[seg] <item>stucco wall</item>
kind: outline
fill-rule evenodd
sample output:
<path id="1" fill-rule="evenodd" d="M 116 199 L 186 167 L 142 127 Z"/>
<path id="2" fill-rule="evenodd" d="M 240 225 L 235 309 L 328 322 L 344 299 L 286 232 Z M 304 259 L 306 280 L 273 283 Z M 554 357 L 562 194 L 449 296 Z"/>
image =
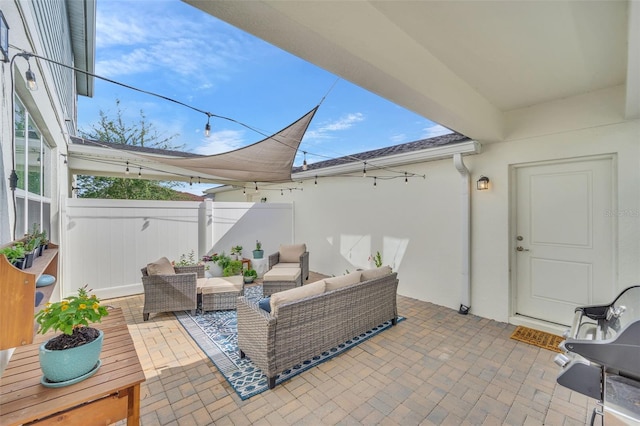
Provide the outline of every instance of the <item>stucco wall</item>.
<path id="1" fill-rule="evenodd" d="M 342 274 L 346 271 L 369 266 L 368 256 L 379 250 L 383 255 L 384 263 L 391 264 L 399 273 L 400 284 L 398 290 L 400 294 L 458 309 L 460 302 L 460 268 L 461 260 L 460 239 L 460 177 L 450 159 L 401 167 L 409 171 L 426 175 L 426 179 L 411 180 L 405 185 L 404 179 L 386 180 L 378 179 L 374 190 L 372 178 L 363 179 L 359 173 L 353 177 L 319 178 L 316 186 L 312 179 L 296 185 L 304 191 L 264 192 L 270 201 L 295 202 L 295 240 L 309 244 L 311 269 L 328 274 Z M 617 289 L 622 289 L 639 281 L 640 237 L 640 120 L 625 121 L 615 116 L 588 128 L 579 118 L 556 123 L 548 122 L 515 132 L 512 140 L 484 145 L 482 154 L 463 157 L 472 175 L 472 268 L 471 312 L 480 316 L 508 322 L 511 314 L 511 215 L 512 185 L 511 170 L 514 165 L 614 153 L 614 171 L 617 188 L 617 215 L 612 215 L 611 220 L 616 222 Z M 241 200 L 248 196 L 256 197 L 252 190 L 245 196 L 240 190 L 216 194 L 216 200 Z M 475 182 L 481 174 L 491 178 L 491 190 L 481 192 L 475 191 Z M 532 111 L 530 117 L 544 116 L 542 112 Z"/>

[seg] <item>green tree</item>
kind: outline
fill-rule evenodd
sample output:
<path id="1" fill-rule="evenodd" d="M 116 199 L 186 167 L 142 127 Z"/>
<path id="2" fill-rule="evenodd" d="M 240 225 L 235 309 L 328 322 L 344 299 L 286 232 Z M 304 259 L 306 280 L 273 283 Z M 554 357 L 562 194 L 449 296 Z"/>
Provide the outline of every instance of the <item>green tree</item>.
<path id="1" fill-rule="evenodd" d="M 153 181 L 135 177 L 127 178 L 108 177 L 79 175 L 77 179 L 77 196 L 85 198 L 136 199 L 141 200 L 186 200 L 189 196 L 171 189 L 183 184 L 179 182 L 167 181 Z M 183 149 L 185 145 L 177 145 L 172 142 L 178 136 L 177 134 L 166 137 L 159 135 L 153 124 L 148 121 L 142 109 L 138 122 L 131 124 L 124 119 L 120 101 L 116 99 L 116 109 L 115 117 L 111 117 L 101 109 L 99 121 L 88 130 L 80 130 L 80 135 L 85 138 L 94 140 L 120 144 L 162 149 L 175 150 Z"/>

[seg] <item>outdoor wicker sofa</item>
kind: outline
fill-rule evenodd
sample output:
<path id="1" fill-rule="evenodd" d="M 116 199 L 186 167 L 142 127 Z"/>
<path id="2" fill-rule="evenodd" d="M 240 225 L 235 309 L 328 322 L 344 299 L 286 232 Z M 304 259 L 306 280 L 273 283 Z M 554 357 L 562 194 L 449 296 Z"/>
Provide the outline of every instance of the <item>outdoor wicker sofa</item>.
<path id="1" fill-rule="evenodd" d="M 150 273 L 148 267 L 153 267 L 153 262 L 142 269 L 142 281 L 144 292 L 143 321 L 148 321 L 150 313 L 171 312 L 185 310 L 191 310 L 194 314 L 197 307 L 197 278 L 204 278 L 204 265 L 192 266 L 173 266 L 174 274 Z"/>
<path id="2" fill-rule="evenodd" d="M 284 371 L 367 331 L 389 320 L 395 325 L 398 317 L 396 299 L 398 282 L 397 274 L 384 267 L 326 279 L 271 295 L 271 313 L 261 309 L 255 300 L 239 297 L 237 305 L 238 346 L 241 357 L 247 356 L 267 376 L 269 388 L 275 387 L 277 375 Z M 287 301 L 287 294 L 312 294 L 297 300 Z"/>

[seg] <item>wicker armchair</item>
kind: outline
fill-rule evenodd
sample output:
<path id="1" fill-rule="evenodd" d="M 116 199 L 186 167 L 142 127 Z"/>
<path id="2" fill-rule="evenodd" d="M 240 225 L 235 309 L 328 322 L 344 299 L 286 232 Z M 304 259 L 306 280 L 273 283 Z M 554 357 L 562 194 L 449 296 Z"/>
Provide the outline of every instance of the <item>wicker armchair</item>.
<path id="1" fill-rule="evenodd" d="M 301 270 L 301 277 L 302 283 L 309 278 L 309 253 L 306 248 L 306 244 L 299 244 L 297 245 L 281 245 L 279 251 L 273 254 L 269 255 L 269 270 L 275 267 L 299 267 Z M 292 253 L 297 253 L 294 259 Z"/>
<path id="2" fill-rule="evenodd" d="M 142 280 L 144 291 L 143 321 L 148 321 L 150 313 L 170 312 L 184 310 L 191 310 L 193 314 L 197 307 L 197 278 L 204 278 L 204 265 L 192 266 L 174 267 L 175 275 L 149 275 L 146 267 L 142 268 Z"/>

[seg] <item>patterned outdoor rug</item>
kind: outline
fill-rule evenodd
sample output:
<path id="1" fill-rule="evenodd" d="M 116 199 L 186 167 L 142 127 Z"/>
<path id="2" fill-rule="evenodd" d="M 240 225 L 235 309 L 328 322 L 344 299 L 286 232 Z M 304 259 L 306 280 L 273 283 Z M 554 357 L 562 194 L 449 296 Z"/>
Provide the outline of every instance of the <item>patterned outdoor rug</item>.
<path id="1" fill-rule="evenodd" d="M 561 353 L 562 351 L 558 346 L 565 338 L 553 334 L 521 326 L 517 326 L 510 338 L 516 340 L 549 350 Z"/>
<path id="2" fill-rule="evenodd" d="M 267 377 L 247 358 L 240 359 L 237 344 L 237 322 L 236 311 L 212 311 L 192 316 L 187 312 L 175 312 L 177 318 L 194 340 L 207 355 L 231 385 L 243 401 L 268 389 Z M 277 385 L 311 368 L 336 356 L 383 331 L 392 326 L 390 320 L 380 325 L 333 348 L 278 375 L 276 381 Z M 259 299 L 262 295 L 262 286 L 254 286 L 245 289 L 245 294 L 247 298 Z M 398 321 L 403 321 L 404 317 L 399 317 Z"/>

